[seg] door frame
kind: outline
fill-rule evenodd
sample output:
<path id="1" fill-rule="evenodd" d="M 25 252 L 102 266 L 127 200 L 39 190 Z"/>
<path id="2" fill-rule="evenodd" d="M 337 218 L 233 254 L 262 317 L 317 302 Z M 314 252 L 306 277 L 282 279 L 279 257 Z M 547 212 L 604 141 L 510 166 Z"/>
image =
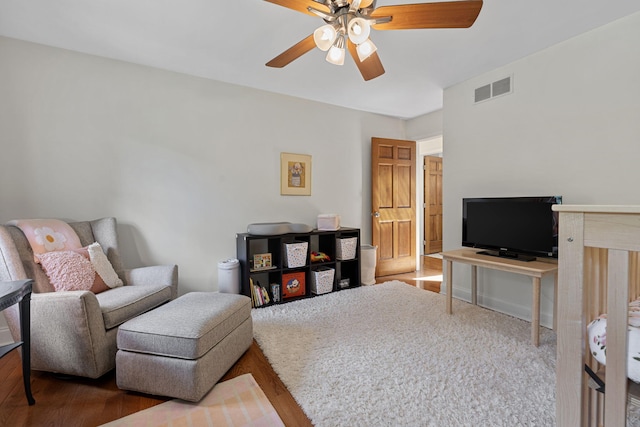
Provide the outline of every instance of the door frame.
<path id="1" fill-rule="evenodd" d="M 421 139 L 416 139 L 416 189 L 421 189 L 421 191 L 417 191 L 416 228 L 416 253 L 417 257 L 416 262 L 416 268 L 420 270 L 421 264 L 421 257 L 425 255 L 424 250 L 425 223 L 424 212 L 424 171 L 424 156 L 442 155 L 443 151 L 443 135 L 438 136 Z"/>

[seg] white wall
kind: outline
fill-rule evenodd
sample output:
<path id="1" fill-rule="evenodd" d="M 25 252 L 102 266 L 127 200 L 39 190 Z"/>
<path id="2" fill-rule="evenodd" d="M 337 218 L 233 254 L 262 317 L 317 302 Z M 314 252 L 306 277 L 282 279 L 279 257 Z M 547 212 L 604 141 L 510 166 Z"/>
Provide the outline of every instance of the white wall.
<path id="1" fill-rule="evenodd" d="M 636 188 L 640 178 L 640 77 L 640 56 L 637 49 L 640 36 L 640 12 L 445 90 L 444 95 L 444 247 L 447 251 L 461 246 L 461 199 L 473 196 L 563 195 L 565 204 L 640 204 L 640 191 Z M 480 302 L 484 304 L 523 318 L 530 318 L 531 291 L 530 280 L 509 274 L 486 271 L 479 276 Z M 512 94 L 473 105 L 474 88 L 513 74 L 514 90 Z M 454 267 L 454 295 L 469 298 L 469 267 Z M 544 324 L 551 325 L 553 291 L 550 280 L 543 281 L 542 318 Z"/>
<path id="2" fill-rule="evenodd" d="M 179 264 L 180 292 L 217 290 L 217 262 L 235 255 L 235 234 L 254 222 L 287 221 L 314 224 L 318 213 L 340 213 L 343 225 L 362 228 L 363 243 L 370 243 L 370 137 L 404 138 L 404 121 L 112 60 L 0 37 L 0 223 L 16 218 L 53 217 L 77 220 L 114 216 L 119 220 L 120 241 L 126 266 L 172 263 Z M 280 196 L 280 152 L 312 155 L 312 196 Z"/>
<path id="3" fill-rule="evenodd" d="M 407 120 L 405 124 L 406 133 L 409 140 L 424 140 L 442 136 L 443 130 L 443 110 L 438 110 L 433 112 Z"/>

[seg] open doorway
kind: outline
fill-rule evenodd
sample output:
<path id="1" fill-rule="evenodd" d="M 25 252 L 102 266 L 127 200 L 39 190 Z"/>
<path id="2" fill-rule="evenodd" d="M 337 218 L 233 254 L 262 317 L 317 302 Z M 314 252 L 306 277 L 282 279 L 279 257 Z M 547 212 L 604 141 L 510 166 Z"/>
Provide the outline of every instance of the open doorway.
<path id="1" fill-rule="evenodd" d="M 424 255 L 432 255 L 442 252 L 443 243 L 442 234 L 442 215 L 443 211 L 442 198 L 442 157 L 438 156 L 424 156 L 424 187 L 423 222 L 424 234 L 423 251 Z"/>
<path id="2" fill-rule="evenodd" d="M 422 256 L 436 255 L 442 251 L 442 177 L 443 142 L 442 135 L 417 141 L 418 172 L 416 178 L 416 187 L 424 191 L 418 191 L 418 205 L 423 208 L 416 211 L 418 228 L 418 246 L 417 251 L 419 255 L 418 266 L 420 266 Z"/>
<path id="3" fill-rule="evenodd" d="M 440 292 L 442 281 L 442 258 L 440 254 L 443 250 L 442 207 L 443 140 L 442 136 L 437 137 L 417 141 L 419 153 L 418 158 L 422 160 L 422 184 L 423 192 L 422 209 L 417 210 L 419 218 L 417 223 L 421 225 L 421 231 L 420 240 L 422 244 L 419 258 L 420 268 L 423 273 L 416 281 L 418 286 L 424 289 Z"/>
<path id="4" fill-rule="evenodd" d="M 424 168 L 425 158 L 429 156 L 442 159 L 442 136 L 419 140 L 414 143 L 416 148 L 413 163 L 415 167 L 414 175 L 415 179 L 415 208 L 412 214 L 415 222 L 415 227 L 412 233 L 415 237 L 415 249 L 411 255 L 415 262 L 415 270 L 404 273 L 376 274 L 377 284 L 389 280 L 401 280 L 426 290 L 440 292 L 442 279 L 442 259 L 438 253 L 425 255 L 425 183 L 429 181 L 425 177 Z M 376 208 L 371 212 L 375 215 Z M 372 178 L 372 185 L 375 180 Z"/>

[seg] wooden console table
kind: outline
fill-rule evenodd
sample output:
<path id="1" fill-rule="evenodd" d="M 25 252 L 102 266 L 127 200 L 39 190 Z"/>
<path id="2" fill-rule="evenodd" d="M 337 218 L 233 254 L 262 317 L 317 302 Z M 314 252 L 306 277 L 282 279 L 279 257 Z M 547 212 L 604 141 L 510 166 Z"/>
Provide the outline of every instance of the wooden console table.
<path id="1" fill-rule="evenodd" d="M 468 248 L 450 251 L 441 253 L 446 264 L 446 275 L 447 297 L 446 309 L 448 314 L 452 314 L 452 300 L 453 288 L 452 279 L 453 275 L 452 270 L 453 262 L 468 264 L 472 266 L 472 304 L 477 305 L 477 267 L 480 267 L 509 272 L 528 276 L 532 278 L 533 291 L 532 306 L 532 344 L 539 347 L 540 305 L 540 296 L 541 278 L 547 275 L 554 275 L 554 295 L 557 291 L 558 264 L 553 261 L 532 261 L 528 262 L 478 254 L 477 250 Z M 556 300 L 554 296 L 554 330 L 556 319 Z"/>

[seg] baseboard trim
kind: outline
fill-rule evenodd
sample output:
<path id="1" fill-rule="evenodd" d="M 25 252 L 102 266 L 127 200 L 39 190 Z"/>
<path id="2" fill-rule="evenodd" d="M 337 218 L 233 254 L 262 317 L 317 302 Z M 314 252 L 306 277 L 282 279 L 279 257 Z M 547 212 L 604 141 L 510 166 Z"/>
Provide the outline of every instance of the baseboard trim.
<path id="1" fill-rule="evenodd" d="M 6 326 L 2 327 L 0 327 L 0 346 L 13 343 L 14 341 L 11 335 L 9 328 Z"/>
<path id="2" fill-rule="evenodd" d="M 522 305 L 494 298 L 490 298 L 482 295 L 478 295 L 478 306 L 479 306 L 505 314 L 530 322 L 531 322 L 531 306 Z M 470 289 L 459 289 L 454 286 L 453 293 L 454 298 L 463 300 L 470 303 L 472 298 Z M 540 316 L 540 325 L 547 328 L 552 329 L 553 321 L 553 314 L 547 312 L 541 311 Z M 446 295 L 446 286 L 444 282 L 441 286 L 441 294 Z"/>

